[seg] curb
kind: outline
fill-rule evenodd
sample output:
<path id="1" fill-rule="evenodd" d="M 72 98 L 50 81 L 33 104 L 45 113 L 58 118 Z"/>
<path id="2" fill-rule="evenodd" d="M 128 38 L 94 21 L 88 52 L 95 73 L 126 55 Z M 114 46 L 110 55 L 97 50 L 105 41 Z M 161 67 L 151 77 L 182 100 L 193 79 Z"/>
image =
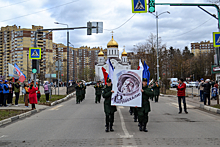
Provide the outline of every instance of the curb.
<path id="1" fill-rule="evenodd" d="M 42 108 L 37 110 L 35 110 L 37 109 L 33 110 L 20 114 L 7 119 L 5 119 L 1 121 L 0 122 L 0 127 L 4 125 L 6 125 L 15 121 L 29 116 L 36 113 L 46 109 L 47 108 Z"/>
<path id="2" fill-rule="evenodd" d="M 5 119 L 1 121 L 0 122 L 0 127 L 4 125 L 6 125 L 15 121 L 29 116 L 44 110 L 48 108 L 40 108 L 42 109 L 37 109 L 26 112 L 12 117 L 7 119 Z M 52 102 L 50 106 L 53 106 L 57 104 L 65 101 L 69 99 L 74 95 L 75 95 L 75 92 L 74 92 L 70 94 L 65 97 L 65 98 L 55 101 L 53 103 Z"/>
<path id="3" fill-rule="evenodd" d="M 74 92 L 70 94 L 66 96 L 66 97 L 59 100 L 55 101 L 50 104 L 50 106 L 54 106 L 55 105 L 63 102 L 69 99 L 76 94 L 74 93 L 76 92 Z"/>
<path id="4" fill-rule="evenodd" d="M 214 112 L 215 113 L 220 114 L 220 109 L 211 107 L 209 106 L 203 105 L 205 104 L 200 104 L 200 108 L 204 109 L 208 111 Z"/>

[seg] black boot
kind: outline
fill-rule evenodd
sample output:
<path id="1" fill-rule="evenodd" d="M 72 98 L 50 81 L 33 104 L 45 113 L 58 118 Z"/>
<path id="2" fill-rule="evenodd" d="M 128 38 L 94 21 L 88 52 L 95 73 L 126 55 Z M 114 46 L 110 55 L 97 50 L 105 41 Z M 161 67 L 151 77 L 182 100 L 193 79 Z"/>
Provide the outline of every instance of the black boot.
<path id="1" fill-rule="evenodd" d="M 139 131 L 140 131 L 144 130 L 142 128 L 142 122 L 139 122 Z"/>
<path id="2" fill-rule="evenodd" d="M 113 132 L 114 130 L 111 124 L 110 126 L 110 131 Z"/>
<path id="3" fill-rule="evenodd" d="M 137 116 L 134 116 L 134 122 L 137 122 Z"/>
<path id="4" fill-rule="evenodd" d="M 104 131 L 109 132 L 109 125 L 106 125 L 106 130 Z"/>
<path id="5" fill-rule="evenodd" d="M 149 132 L 148 131 L 146 127 L 146 123 L 144 123 L 143 127 L 143 131 L 145 132 Z"/>

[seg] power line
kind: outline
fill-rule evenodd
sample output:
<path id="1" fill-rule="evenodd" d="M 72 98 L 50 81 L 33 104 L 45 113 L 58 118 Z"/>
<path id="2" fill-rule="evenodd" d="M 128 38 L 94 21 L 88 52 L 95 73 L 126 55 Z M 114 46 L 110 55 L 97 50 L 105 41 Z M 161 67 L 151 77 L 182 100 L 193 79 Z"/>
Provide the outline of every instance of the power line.
<path id="1" fill-rule="evenodd" d="M 133 15 L 126 21 L 121 25 L 119 27 L 112 29 L 103 29 L 107 31 L 112 31 L 118 29 L 124 25 L 132 19 L 137 13 L 136 13 Z"/>
<path id="2" fill-rule="evenodd" d="M 32 0 L 25 0 L 27 1 L 23 1 L 16 3 L 14 3 L 9 5 L 1 6 L 0 8 L 10 7 L 11 6 L 19 4 L 30 1 Z"/>
<path id="3" fill-rule="evenodd" d="M 70 4 L 81 0 L 74 0 L 76 1 L 72 1 L 64 4 L 59 5 L 46 9 L 32 13 L 20 16 L 13 18 L 0 21 L 3 22 L 9 21 L 15 19 L 16 19 L 24 17 L 35 14 L 48 10 L 56 8 Z"/>
<path id="4" fill-rule="evenodd" d="M 200 27 L 212 19 L 211 17 L 210 19 L 209 19 L 198 26 L 186 32 L 176 36 L 172 36 L 174 37 L 178 37 L 184 35 L 193 31 Z"/>

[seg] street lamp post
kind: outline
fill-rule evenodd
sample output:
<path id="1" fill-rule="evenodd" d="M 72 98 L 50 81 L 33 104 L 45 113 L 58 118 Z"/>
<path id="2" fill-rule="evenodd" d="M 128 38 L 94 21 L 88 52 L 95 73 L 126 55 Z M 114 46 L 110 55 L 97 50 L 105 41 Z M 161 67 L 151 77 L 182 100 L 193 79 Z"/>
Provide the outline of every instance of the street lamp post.
<path id="1" fill-rule="evenodd" d="M 69 86 L 68 82 L 69 84 L 69 30 L 67 30 L 67 80 L 66 87 L 67 87 Z M 57 22 L 53 22 L 56 24 L 66 25 L 68 27 L 66 28 L 70 28 L 68 26 L 68 24 L 61 23 Z M 68 92 L 68 88 L 67 89 Z"/>
<path id="2" fill-rule="evenodd" d="M 28 58 L 29 52 L 27 50 L 27 82 L 28 80 Z"/>
<path id="3" fill-rule="evenodd" d="M 171 14 L 170 13 L 169 11 L 164 11 L 166 12 L 163 12 L 158 15 L 158 12 L 156 12 L 156 15 L 152 13 L 150 14 L 152 14 L 156 17 L 156 21 L 157 35 L 157 78 L 159 84 L 159 51 L 158 46 L 159 42 L 158 44 L 158 37 L 159 39 L 158 34 L 158 22 L 159 16 L 165 13 Z"/>

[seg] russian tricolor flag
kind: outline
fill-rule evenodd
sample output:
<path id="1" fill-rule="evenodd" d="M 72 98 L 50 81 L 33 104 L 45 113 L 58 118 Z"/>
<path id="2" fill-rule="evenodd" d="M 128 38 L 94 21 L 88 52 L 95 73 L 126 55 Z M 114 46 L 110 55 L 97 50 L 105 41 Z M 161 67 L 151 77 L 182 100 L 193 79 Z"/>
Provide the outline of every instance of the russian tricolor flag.
<path id="1" fill-rule="evenodd" d="M 17 65 L 18 64 L 14 64 L 15 69 L 17 72 L 19 76 L 19 81 L 21 82 L 25 82 L 23 81 L 27 78 L 26 77 Z"/>

